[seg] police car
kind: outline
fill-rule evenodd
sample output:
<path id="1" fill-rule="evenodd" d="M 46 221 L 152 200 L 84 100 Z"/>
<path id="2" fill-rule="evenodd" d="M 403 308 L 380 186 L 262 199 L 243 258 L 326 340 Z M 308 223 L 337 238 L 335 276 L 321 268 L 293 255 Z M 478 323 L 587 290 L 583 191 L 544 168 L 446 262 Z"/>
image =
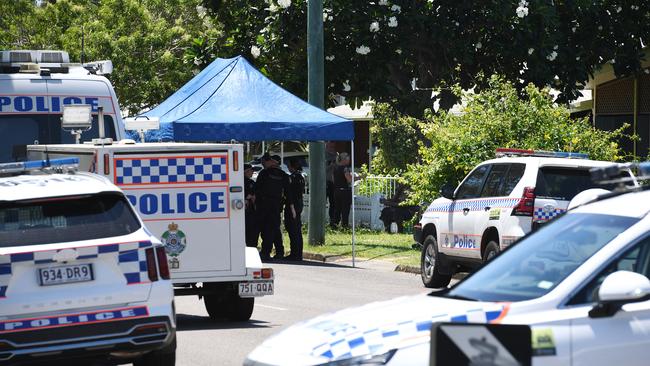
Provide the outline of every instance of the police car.
<path id="1" fill-rule="evenodd" d="M 578 207 L 528 235 L 476 272 L 449 289 L 425 295 L 403 297 L 336 312 L 295 325 L 263 343 L 248 356 L 245 365 L 429 365 L 431 328 L 437 322 L 515 324 L 530 326 L 532 334 L 532 365 L 647 365 L 650 346 L 650 197 L 650 189 L 637 189 L 631 192 L 600 197 L 595 202 Z M 452 352 L 441 348 L 435 352 Z"/>
<path id="2" fill-rule="evenodd" d="M 581 191 L 602 186 L 591 182 L 589 169 L 613 164 L 609 162 L 588 160 L 586 154 L 512 149 L 497 149 L 497 158 L 483 162 L 470 172 L 456 189 L 446 184 L 441 191 L 442 196 L 431 203 L 414 229 L 414 239 L 422 245 L 421 264 L 421 275 L 424 286 L 434 288 L 448 285 L 454 273 L 475 268 L 491 258 L 526 234 L 566 211 L 572 198 Z M 603 188 L 611 189 L 609 184 Z"/>
<path id="3" fill-rule="evenodd" d="M 97 359 L 148 365 L 173 365 L 175 361 L 175 320 L 172 286 L 165 251 L 158 240 L 147 230 L 121 191 L 104 178 L 93 174 L 76 172 L 77 158 L 0 164 L 0 364 L 19 364 L 66 359 L 67 364 L 77 360 Z"/>

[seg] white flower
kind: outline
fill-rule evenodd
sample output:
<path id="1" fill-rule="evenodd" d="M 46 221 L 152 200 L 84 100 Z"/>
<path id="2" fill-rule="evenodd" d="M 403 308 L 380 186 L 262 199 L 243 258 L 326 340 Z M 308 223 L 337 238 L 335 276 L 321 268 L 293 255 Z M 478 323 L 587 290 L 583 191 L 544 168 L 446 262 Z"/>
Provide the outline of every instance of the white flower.
<path id="1" fill-rule="evenodd" d="M 580 56 L 577 56 L 576 59 L 576 61 L 579 61 L 580 60 Z"/>
<path id="2" fill-rule="evenodd" d="M 200 5 L 198 5 L 197 7 L 196 5 L 196 10 L 199 17 L 204 17 L 206 13 L 206 8 Z"/>
<path id="3" fill-rule="evenodd" d="M 554 51 L 550 53 L 547 57 L 548 60 L 550 61 L 554 61 L 556 59 L 557 55 L 558 55 L 556 51 Z"/>
<path id="4" fill-rule="evenodd" d="M 602 26 L 598 26 L 598 30 L 602 30 L 604 28 Z"/>
<path id="5" fill-rule="evenodd" d="M 327 21 L 328 17 L 328 14 L 324 12 L 323 15 L 323 22 Z"/>
<path id="6" fill-rule="evenodd" d="M 289 7 L 291 4 L 291 0 L 278 0 L 278 5 L 283 8 L 285 9 Z"/>
<path id="7" fill-rule="evenodd" d="M 349 80 L 347 80 L 342 84 L 343 86 L 343 91 L 347 92 L 351 90 L 351 87 L 349 83 Z"/>
<path id="8" fill-rule="evenodd" d="M 368 55 L 366 54 L 370 53 L 370 48 L 364 45 L 362 45 L 358 47 L 357 46 L 356 51 L 357 53 L 363 55 Z"/>
<path id="9" fill-rule="evenodd" d="M 401 49 L 397 49 L 394 51 L 398 54 L 402 54 L 402 50 Z"/>
<path id="10" fill-rule="evenodd" d="M 391 8 L 392 11 L 399 13 L 401 13 L 401 7 L 398 5 L 392 5 Z"/>
<path id="11" fill-rule="evenodd" d="M 480 41 L 476 43 L 475 47 L 476 49 L 480 49 L 482 48 L 482 44 Z"/>
<path id="12" fill-rule="evenodd" d="M 529 3 L 527 1 L 523 0 L 521 1 L 520 1 L 518 5 L 521 7 L 527 7 Z"/>
<path id="13" fill-rule="evenodd" d="M 335 57 L 334 55 L 329 55 L 331 56 L 327 56 L 324 58 L 328 61 L 332 61 L 336 58 Z"/>
<path id="14" fill-rule="evenodd" d="M 620 6 L 618 6 L 616 10 L 617 13 L 620 13 L 622 11 L 622 7 Z"/>
<path id="15" fill-rule="evenodd" d="M 251 54 L 254 58 L 258 58 L 260 56 L 261 52 L 260 48 L 255 45 L 252 45 L 250 51 Z"/>
<path id="16" fill-rule="evenodd" d="M 649 74 L 650 74 L 650 69 L 646 69 L 648 68 L 644 69 L 644 73 Z"/>
<path id="17" fill-rule="evenodd" d="M 516 13 L 519 18 L 523 18 L 528 15 L 528 8 L 520 5 L 516 10 Z"/>
<path id="18" fill-rule="evenodd" d="M 331 21 L 333 20 L 333 16 L 328 16 L 328 20 Z"/>
<path id="19" fill-rule="evenodd" d="M 528 54 L 531 55 L 533 54 L 534 50 L 534 48 L 529 48 L 528 50 Z"/>
<path id="20" fill-rule="evenodd" d="M 575 33 L 576 29 L 575 25 L 573 28 L 572 26 L 572 32 Z"/>
<path id="21" fill-rule="evenodd" d="M 459 26 L 459 22 L 456 21 L 455 24 L 457 26 Z"/>
<path id="22" fill-rule="evenodd" d="M 268 10 L 272 13 L 279 11 L 280 9 L 276 4 L 272 3 L 269 6 Z"/>
<path id="23" fill-rule="evenodd" d="M 388 26 L 391 27 L 397 27 L 398 24 L 397 19 L 395 16 L 393 16 L 389 18 Z"/>
<path id="24" fill-rule="evenodd" d="M 557 45 L 556 45 L 552 48 L 555 50 L 556 50 L 560 47 Z"/>
<path id="25" fill-rule="evenodd" d="M 389 5 L 388 4 L 388 1 L 386 0 L 379 0 L 378 5 L 385 6 Z"/>
<path id="26" fill-rule="evenodd" d="M 196 58 L 194 60 L 194 64 L 198 66 L 202 63 L 201 62 L 200 59 Z"/>
<path id="27" fill-rule="evenodd" d="M 375 21 L 374 21 L 370 24 L 369 28 L 370 32 L 375 32 L 379 31 L 380 25 L 379 27 L 379 22 Z"/>
<path id="28" fill-rule="evenodd" d="M 330 87 L 334 87 L 335 85 L 336 84 L 332 83 L 331 82 Z"/>

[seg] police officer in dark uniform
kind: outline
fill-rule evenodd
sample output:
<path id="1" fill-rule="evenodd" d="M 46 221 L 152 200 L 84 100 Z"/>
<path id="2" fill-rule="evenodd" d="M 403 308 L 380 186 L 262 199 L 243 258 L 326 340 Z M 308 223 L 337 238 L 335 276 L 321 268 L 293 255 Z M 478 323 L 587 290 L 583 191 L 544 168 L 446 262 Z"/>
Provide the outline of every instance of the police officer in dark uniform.
<path id="1" fill-rule="evenodd" d="M 257 247 L 258 242 L 259 230 L 256 219 L 255 200 L 255 182 L 252 178 L 253 172 L 252 164 L 244 164 L 244 183 L 245 205 L 245 235 L 246 245 L 249 247 Z"/>
<path id="2" fill-rule="evenodd" d="M 289 176 L 279 168 L 280 161 L 280 157 L 276 155 L 270 156 L 266 153 L 262 158 L 264 168 L 259 174 L 257 178 L 255 190 L 256 194 L 256 202 L 257 218 L 261 232 L 262 244 L 260 255 L 263 261 L 269 261 L 272 248 L 275 243 L 276 259 L 282 259 L 284 255 L 284 248 L 282 244 L 282 236 L 280 231 L 282 207 L 284 201 L 289 207 L 293 207 L 293 202 L 288 194 L 289 186 Z"/>
<path id="3" fill-rule="evenodd" d="M 285 227 L 290 239 L 291 254 L 284 258 L 288 260 L 302 261 L 303 244 L 301 214 L 303 207 L 303 195 L 305 187 L 305 181 L 302 172 L 302 167 L 298 158 L 291 158 L 288 163 L 288 168 L 290 172 L 290 183 L 288 193 L 291 202 L 293 202 L 293 206 L 285 205 L 284 218 Z"/>

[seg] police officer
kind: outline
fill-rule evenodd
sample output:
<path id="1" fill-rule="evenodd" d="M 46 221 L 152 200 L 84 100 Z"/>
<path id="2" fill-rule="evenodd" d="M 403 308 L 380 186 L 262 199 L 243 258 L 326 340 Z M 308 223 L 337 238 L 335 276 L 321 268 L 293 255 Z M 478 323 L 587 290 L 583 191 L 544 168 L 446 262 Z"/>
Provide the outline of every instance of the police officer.
<path id="1" fill-rule="evenodd" d="M 302 261 L 303 244 L 301 215 L 303 207 L 303 195 L 305 187 L 305 181 L 302 172 L 302 167 L 298 158 L 291 158 L 288 163 L 288 168 L 290 172 L 290 183 L 288 193 L 291 202 L 293 202 L 293 206 L 285 205 L 284 218 L 285 228 L 289 236 L 290 242 L 291 254 L 284 259 L 291 260 Z"/>
<path id="2" fill-rule="evenodd" d="M 244 164 L 244 183 L 245 205 L 245 235 L 246 245 L 249 247 L 257 247 L 258 242 L 259 230 L 256 219 L 255 200 L 255 182 L 252 178 L 253 172 L 254 172 L 251 164 Z"/>
<path id="3" fill-rule="evenodd" d="M 283 200 L 286 200 L 286 205 L 293 208 L 293 202 L 288 194 L 289 184 L 289 176 L 279 168 L 280 161 L 280 157 L 276 155 L 270 156 L 266 153 L 262 158 L 264 168 L 258 175 L 255 189 L 257 217 L 262 239 L 262 245 L 260 256 L 263 261 L 269 261 L 272 248 L 275 243 L 276 259 L 282 259 L 284 255 L 284 250 L 280 228 L 281 222 L 281 216 Z"/>
<path id="4" fill-rule="evenodd" d="M 350 166 L 350 155 L 344 152 L 339 154 L 337 161 L 337 165 L 333 173 L 335 193 L 335 207 L 334 218 L 331 224 L 334 228 L 340 223 L 343 228 L 347 228 L 349 226 L 348 222 L 349 218 L 350 208 L 352 201 L 352 193 L 351 184 L 352 178 Z"/>

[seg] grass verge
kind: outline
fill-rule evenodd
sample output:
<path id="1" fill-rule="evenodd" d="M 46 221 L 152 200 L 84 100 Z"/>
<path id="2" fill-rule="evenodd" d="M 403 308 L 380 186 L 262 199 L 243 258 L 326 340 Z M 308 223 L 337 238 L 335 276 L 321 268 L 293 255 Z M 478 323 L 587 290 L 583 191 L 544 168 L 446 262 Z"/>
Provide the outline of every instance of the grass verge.
<path id="1" fill-rule="evenodd" d="M 411 234 L 392 234 L 384 232 L 373 231 L 366 229 L 356 229 L 356 254 L 357 258 L 369 259 L 377 259 L 391 261 L 397 264 L 419 266 L 420 256 L 420 251 L 412 248 L 414 241 Z M 326 243 L 324 245 L 314 246 L 308 244 L 307 234 L 303 232 L 304 246 L 304 252 L 316 253 L 326 256 L 333 256 L 352 257 L 352 243 L 351 230 L 335 230 L 327 229 L 325 239 Z M 284 241 L 285 250 L 288 252 L 289 248 L 289 239 L 285 232 Z"/>

